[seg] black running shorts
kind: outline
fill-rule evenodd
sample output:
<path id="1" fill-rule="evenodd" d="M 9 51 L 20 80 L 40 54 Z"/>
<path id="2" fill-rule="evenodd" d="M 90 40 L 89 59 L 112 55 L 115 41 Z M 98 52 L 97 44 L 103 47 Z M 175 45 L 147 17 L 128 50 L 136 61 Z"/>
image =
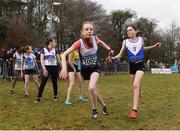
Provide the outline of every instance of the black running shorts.
<path id="1" fill-rule="evenodd" d="M 134 75 L 134 73 L 135 75 L 137 71 L 143 71 L 144 73 L 145 69 L 144 63 L 142 60 L 141 62 L 135 63 L 130 63 L 129 67 L 130 69 L 129 73 Z"/>
<path id="2" fill-rule="evenodd" d="M 98 65 L 96 65 L 92 67 L 84 68 L 82 66 L 81 70 L 82 78 L 83 76 L 84 80 L 90 80 L 90 77 L 93 72 L 94 72 L 100 73 L 100 70 Z"/>

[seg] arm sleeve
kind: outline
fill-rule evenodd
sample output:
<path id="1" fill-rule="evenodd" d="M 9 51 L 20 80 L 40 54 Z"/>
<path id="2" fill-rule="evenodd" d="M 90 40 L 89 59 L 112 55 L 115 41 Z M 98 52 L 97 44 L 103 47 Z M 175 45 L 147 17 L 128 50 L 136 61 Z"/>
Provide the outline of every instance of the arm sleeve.
<path id="1" fill-rule="evenodd" d="M 80 50 L 80 40 L 79 40 L 75 42 L 74 42 L 72 46 L 70 47 L 72 47 L 76 50 Z"/>

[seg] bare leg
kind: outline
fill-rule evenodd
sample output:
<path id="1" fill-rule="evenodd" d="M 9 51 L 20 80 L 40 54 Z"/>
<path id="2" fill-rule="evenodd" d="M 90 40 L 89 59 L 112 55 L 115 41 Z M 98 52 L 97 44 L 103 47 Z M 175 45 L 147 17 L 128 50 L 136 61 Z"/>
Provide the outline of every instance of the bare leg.
<path id="1" fill-rule="evenodd" d="M 91 98 L 93 109 L 97 109 L 97 99 L 98 93 L 97 95 L 96 85 L 99 78 L 99 73 L 95 72 L 94 71 L 91 75 L 89 83 L 89 90 Z"/>
<path id="2" fill-rule="evenodd" d="M 24 89 L 25 95 L 29 96 L 29 75 L 25 75 L 25 80 Z"/>
<path id="3" fill-rule="evenodd" d="M 143 71 L 137 71 L 134 78 L 133 85 L 133 109 L 136 110 L 138 109 L 139 97 L 140 95 L 141 81 L 143 77 L 144 73 Z"/>
<path id="4" fill-rule="evenodd" d="M 40 84 L 39 83 L 37 74 L 35 75 L 33 75 L 33 79 L 35 83 L 37 90 L 38 92 Z"/>
<path id="5" fill-rule="evenodd" d="M 12 84 L 12 90 L 14 90 L 15 85 L 17 81 L 19 75 L 20 75 L 16 70 L 14 73 Z"/>
<path id="6" fill-rule="evenodd" d="M 75 77 L 74 72 L 70 72 L 68 73 L 69 77 L 69 86 L 67 92 L 67 98 L 65 99 L 70 100 L 71 99 L 71 95 L 72 89 L 75 83 Z"/>
<path id="7" fill-rule="evenodd" d="M 76 76 L 78 81 L 79 87 L 78 85 L 79 89 L 78 87 L 79 93 L 79 97 L 83 97 L 82 83 L 83 83 L 81 74 L 80 73 L 79 71 L 77 74 L 76 72 Z"/>
<path id="8" fill-rule="evenodd" d="M 103 107 L 106 106 L 99 92 L 98 88 L 96 88 L 97 94 L 97 99 L 98 101 Z"/>

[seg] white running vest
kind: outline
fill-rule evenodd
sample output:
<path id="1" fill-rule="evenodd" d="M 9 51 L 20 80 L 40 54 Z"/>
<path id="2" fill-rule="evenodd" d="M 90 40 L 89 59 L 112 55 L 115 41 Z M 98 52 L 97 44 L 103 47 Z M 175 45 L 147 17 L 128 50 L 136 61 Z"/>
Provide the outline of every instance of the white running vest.
<path id="1" fill-rule="evenodd" d="M 35 55 L 31 53 L 32 54 L 28 55 L 24 54 L 23 58 L 25 69 L 26 70 L 35 69 L 35 61 L 33 60 L 37 57 Z"/>
<path id="2" fill-rule="evenodd" d="M 43 48 L 44 59 L 45 65 L 46 66 L 56 66 L 57 65 L 56 52 L 55 48 L 53 48 L 53 49 L 49 51 L 45 48 Z"/>
<path id="3" fill-rule="evenodd" d="M 136 62 L 143 61 L 144 57 L 143 45 L 144 43 L 143 44 L 143 39 L 140 37 L 138 37 L 138 41 L 136 42 L 130 42 L 129 39 L 124 40 L 123 44 L 126 44 L 122 46 L 125 46 L 127 48 L 128 52 L 129 62 L 131 63 Z"/>
<path id="4" fill-rule="evenodd" d="M 15 70 L 21 70 L 21 67 L 22 61 L 21 61 L 23 56 L 21 55 L 23 54 L 18 54 L 17 50 L 13 55 L 13 57 L 15 60 Z"/>
<path id="5" fill-rule="evenodd" d="M 80 55 L 81 63 L 82 67 L 86 68 L 93 67 L 96 65 L 97 65 L 97 52 L 98 48 L 95 37 L 94 36 L 92 37 L 93 43 L 93 47 L 91 48 L 86 48 L 82 39 L 80 39 Z"/>

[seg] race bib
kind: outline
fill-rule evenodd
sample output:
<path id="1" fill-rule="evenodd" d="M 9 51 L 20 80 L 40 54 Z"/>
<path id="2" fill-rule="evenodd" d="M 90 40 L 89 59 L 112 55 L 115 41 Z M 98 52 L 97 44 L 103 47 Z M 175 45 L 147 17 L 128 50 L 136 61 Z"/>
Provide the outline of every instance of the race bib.
<path id="1" fill-rule="evenodd" d="M 97 57 L 95 53 L 94 55 L 90 55 L 83 58 L 83 65 L 87 65 L 88 66 L 92 65 L 96 65 L 97 61 Z"/>

